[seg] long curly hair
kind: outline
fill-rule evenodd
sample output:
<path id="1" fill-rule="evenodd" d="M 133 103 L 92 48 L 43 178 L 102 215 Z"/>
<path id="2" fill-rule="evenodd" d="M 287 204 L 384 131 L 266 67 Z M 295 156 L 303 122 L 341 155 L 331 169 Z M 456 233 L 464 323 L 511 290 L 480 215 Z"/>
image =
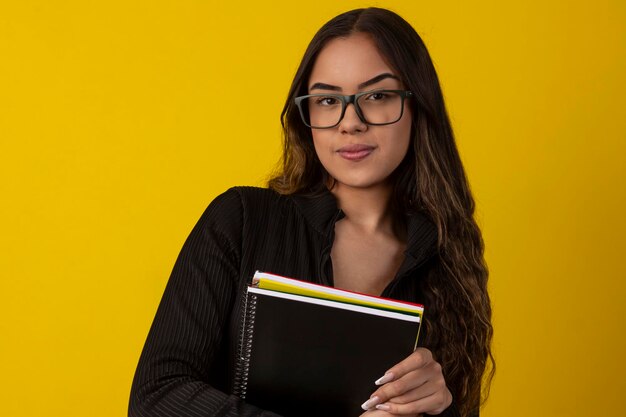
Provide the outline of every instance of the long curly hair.
<path id="1" fill-rule="evenodd" d="M 486 400 L 495 369 L 495 364 L 490 346 L 493 333 L 490 300 L 487 291 L 488 272 L 484 259 L 484 246 L 480 230 L 474 219 L 475 205 L 457 148 L 436 72 L 428 52 L 421 38 L 409 23 L 393 12 L 378 8 L 351 10 L 332 19 L 321 28 L 310 42 L 294 78 L 281 116 L 284 138 L 283 156 L 277 174 L 269 180 L 269 187 L 282 194 L 311 193 L 328 183 L 329 176 L 321 164 L 314 149 L 311 130 L 302 122 L 293 98 L 307 93 L 307 83 L 317 56 L 328 41 L 355 33 L 369 34 L 383 55 L 397 72 L 404 86 L 412 92 L 412 142 L 407 155 L 394 174 L 394 205 L 397 212 L 423 211 L 438 227 L 438 261 L 423 281 L 423 290 L 428 311 L 426 316 L 424 345 L 429 347 L 442 366 L 446 381 L 464 417 L 476 412 L 476 406 Z"/>

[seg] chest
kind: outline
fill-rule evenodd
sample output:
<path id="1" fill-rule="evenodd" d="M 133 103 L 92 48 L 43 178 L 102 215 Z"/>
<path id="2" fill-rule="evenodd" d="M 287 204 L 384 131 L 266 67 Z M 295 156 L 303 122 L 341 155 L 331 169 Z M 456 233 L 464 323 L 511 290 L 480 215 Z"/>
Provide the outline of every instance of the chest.
<path id="1" fill-rule="evenodd" d="M 279 220 L 267 221 L 267 210 L 250 210 L 245 213 L 241 247 L 236 250 L 239 282 L 235 295 L 243 293 L 254 272 L 258 270 L 330 286 L 376 295 L 400 299 L 417 302 L 421 300 L 417 286 L 423 271 L 416 269 L 423 263 L 421 247 L 391 239 L 367 239 L 352 233 L 343 233 L 341 221 L 316 223 L 310 219 L 304 218 L 294 205 L 285 205 L 270 210 Z M 404 255 L 407 248 L 412 255 Z"/>
<path id="2" fill-rule="evenodd" d="M 395 277 L 404 260 L 405 244 L 394 238 L 387 236 L 361 236 L 355 233 L 347 233 L 337 232 L 331 251 L 331 257 L 334 286 L 340 288 L 379 296 Z"/>

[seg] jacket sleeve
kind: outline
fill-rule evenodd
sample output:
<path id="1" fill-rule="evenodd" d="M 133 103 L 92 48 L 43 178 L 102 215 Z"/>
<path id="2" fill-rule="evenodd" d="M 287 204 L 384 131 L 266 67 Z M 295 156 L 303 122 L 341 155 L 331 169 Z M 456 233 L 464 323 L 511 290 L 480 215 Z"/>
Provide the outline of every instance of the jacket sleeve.
<path id="1" fill-rule="evenodd" d="M 426 416 L 431 417 L 429 416 L 438 417 L 460 417 L 460 413 L 455 402 L 453 401 L 451 405 L 441 413 L 437 416 L 425 413 L 424 416 Z M 473 417 L 478 417 L 476 416 L 470 416 Z"/>
<path id="2" fill-rule="evenodd" d="M 129 406 L 129 417 L 194 416 L 277 416 L 245 403 L 235 395 L 230 395 L 211 385 L 212 376 L 219 364 L 215 363 L 225 336 L 226 327 L 232 313 L 236 285 L 239 275 L 243 217 L 241 198 L 237 190 L 231 189 L 214 200 L 203 214 L 185 243 L 175 264 L 143 349 L 133 381 Z"/>
<path id="3" fill-rule="evenodd" d="M 437 417 L 460 417 L 461 415 L 457 405 L 455 401 L 453 401 L 451 405 L 441 413 L 435 417 Z M 478 406 L 470 413 L 469 417 L 479 417 L 479 406 Z M 424 416 L 431 416 L 431 414 L 424 414 Z"/>

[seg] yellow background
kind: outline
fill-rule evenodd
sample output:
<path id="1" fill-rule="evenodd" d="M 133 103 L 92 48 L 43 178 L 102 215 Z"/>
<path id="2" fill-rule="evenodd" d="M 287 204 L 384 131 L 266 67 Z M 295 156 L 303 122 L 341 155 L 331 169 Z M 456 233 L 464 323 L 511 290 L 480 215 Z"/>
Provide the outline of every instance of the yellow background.
<path id="1" fill-rule="evenodd" d="M 130 384 L 140 351 L 173 263 L 186 236 L 212 197 L 234 184 L 262 185 L 279 154 L 279 113 L 298 62 L 311 36 L 329 17 L 361 5 L 382 5 L 398 11 L 420 31 L 437 66 L 460 148 L 478 203 L 478 217 L 486 239 L 496 335 L 494 345 L 498 368 L 491 397 L 484 410 L 485 417 L 624 415 L 626 286 L 625 246 L 626 10 L 624 1 L 397 1 L 375 2 L 320 0 L 309 2 L 110 1 L 4 1 L 0 5 L 0 410 L 1 416 L 125 416 Z"/>

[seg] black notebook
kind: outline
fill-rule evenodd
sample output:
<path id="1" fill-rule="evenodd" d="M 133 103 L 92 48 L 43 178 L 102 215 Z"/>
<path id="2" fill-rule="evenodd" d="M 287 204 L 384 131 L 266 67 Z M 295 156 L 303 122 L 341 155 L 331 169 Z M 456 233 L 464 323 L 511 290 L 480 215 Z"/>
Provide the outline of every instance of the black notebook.
<path id="1" fill-rule="evenodd" d="M 363 411 L 360 407 L 378 387 L 373 383 L 390 368 L 412 353 L 416 345 L 423 309 L 418 305 L 379 298 L 262 273 L 256 273 L 253 286 L 248 287 L 234 392 L 249 403 L 285 416 L 359 416 Z"/>

